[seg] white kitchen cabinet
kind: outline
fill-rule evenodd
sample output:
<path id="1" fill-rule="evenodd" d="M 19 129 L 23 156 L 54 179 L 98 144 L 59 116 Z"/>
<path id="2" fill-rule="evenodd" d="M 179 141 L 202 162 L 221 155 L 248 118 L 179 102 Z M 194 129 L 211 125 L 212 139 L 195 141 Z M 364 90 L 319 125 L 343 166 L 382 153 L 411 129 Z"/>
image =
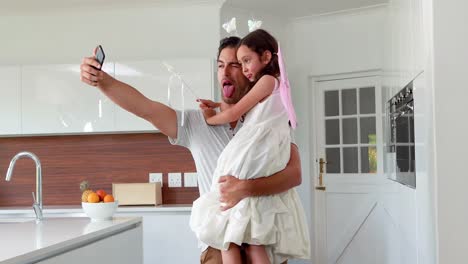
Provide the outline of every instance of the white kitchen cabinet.
<path id="1" fill-rule="evenodd" d="M 205 99 L 213 99 L 213 68 L 212 59 L 183 59 L 161 60 L 137 61 L 121 61 L 116 63 L 115 68 L 116 78 L 134 87 L 144 95 L 152 100 L 160 102 L 179 110 L 184 109 L 194 109 L 198 108 L 197 97 Z M 150 123 L 118 107 L 115 113 L 115 131 L 154 131 L 155 129 Z M 163 63 L 166 63 L 173 67 L 176 72 L 180 74 L 185 82 L 190 87 L 184 89 L 184 101 L 182 101 L 181 86 L 181 81 L 177 78 L 173 78 L 170 83 L 171 74 Z M 168 88 L 170 85 L 171 99 L 168 103 Z"/>
<path id="2" fill-rule="evenodd" d="M 390 38 L 386 46 L 386 67 L 388 76 L 392 78 L 387 84 L 392 90 L 392 94 L 396 93 L 422 72 L 424 67 L 425 53 L 424 37 L 423 10 L 422 0 L 390 0 L 388 7 L 388 29 L 387 33 Z"/>
<path id="3" fill-rule="evenodd" d="M 114 104 L 101 93 L 97 88 L 86 85 L 80 81 L 79 70 L 79 64 L 64 64 L 62 65 L 48 65 L 26 66 L 22 67 L 21 77 L 22 103 L 21 111 L 22 117 L 22 134 L 39 134 L 72 133 L 101 132 L 113 131 L 114 125 Z M 108 63 L 103 69 L 113 75 L 113 63 Z"/>
<path id="4" fill-rule="evenodd" d="M 0 67 L 0 130 L 0 136 L 7 135 L 13 135 L 21 133 L 21 106 L 20 73 L 20 66 L 6 66 L 4 67 Z"/>
<path id="5" fill-rule="evenodd" d="M 194 233 L 191 230 L 189 226 L 190 212 L 145 212 L 144 214 L 134 213 L 118 213 L 119 216 L 139 216 L 143 217 L 143 240 L 144 264 L 159 263 L 163 264 L 178 263 L 182 264 L 197 263 L 201 255 L 201 251 L 198 247 L 198 243 Z"/>
<path id="6" fill-rule="evenodd" d="M 413 25 L 413 32 L 414 36 L 412 48 L 414 49 L 413 53 L 414 63 L 413 74 L 413 79 L 421 73 L 424 69 L 426 61 L 426 57 L 425 54 L 428 54 L 428 45 L 426 44 L 425 37 L 426 33 L 424 25 L 424 6 L 422 0 L 414 0 L 413 3 L 412 13 Z"/>
<path id="7" fill-rule="evenodd" d="M 75 134 L 99 132 L 152 131 L 157 131 L 150 123 L 120 108 L 104 95 L 98 88 L 90 86 L 80 81 L 79 71 L 79 64 L 62 64 L 60 65 L 32 65 L 0 68 L 0 86 L 2 93 L 0 99 L 0 115 L 2 122 L 0 126 L 0 136 L 20 134 L 27 135 L 58 134 Z M 211 59 L 203 58 L 201 59 L 182 59 L 120 62 L 116 63 L 108 62 L 104 65 L 104 71 L 113 76 L 115 71 L 117 79 L 130 84 L 150 99 L 169 105 L 176 109 L 183 109 L 198 108 L 197 97 L 205 99 L 213 99 L 213 64 Z M 171 101 L 168 103 L 168 87 L 170 82 L 171 74 L 164 65 L 163 61 L 172 66 L 182 77 L 188 87 L 184 89 L 184 100 L 182 100 L 181 83 L 178 78 L 173 78 L 171 82 Z"/>

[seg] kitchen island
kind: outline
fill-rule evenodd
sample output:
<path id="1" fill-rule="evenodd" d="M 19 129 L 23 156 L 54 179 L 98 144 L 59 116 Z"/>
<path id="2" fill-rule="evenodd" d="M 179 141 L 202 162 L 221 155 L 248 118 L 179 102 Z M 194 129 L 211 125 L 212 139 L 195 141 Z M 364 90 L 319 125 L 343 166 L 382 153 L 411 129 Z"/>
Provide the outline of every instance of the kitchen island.
<path id="1" fill-rule="evenodd" d="M 167 205 L 149 206 L 119 206 L 113 217 L 142 217 L 143 239 L 143 264 L 164 263 L 192 263 L 199 262 L 201 252 L 198 246 L 198 241 L 189 226 L 191 208 L 191 204 L 165 204 Z M 46 219 L 57 218 L 66 218 L 85 217 L 86 215 L 80 205 L 44 205 L 43 214 Z M 0 222 L 10 219 L 27 218 L 34 218 L 34 212 L 30 206 L 22 206 L 18 207 L 0 207 Z M 122 243 L 125 245 L 129 243 Z"/>
<path id="2" fill-rule="evenodd" d="M 63 218 L 46 218 L 41 222 L 36 223 L 35 218 L 12 218 L 0 219 L 0 233 L 3 237 L 0 241 L 0 264 L 40 263 L 44 264 L 65 263 L 69 264 L 88 263 L 143 263 L 142 217 L 115 217 L 110 220 L 97 222 L 92 222 L 88 217 L 67 217 Z"/>

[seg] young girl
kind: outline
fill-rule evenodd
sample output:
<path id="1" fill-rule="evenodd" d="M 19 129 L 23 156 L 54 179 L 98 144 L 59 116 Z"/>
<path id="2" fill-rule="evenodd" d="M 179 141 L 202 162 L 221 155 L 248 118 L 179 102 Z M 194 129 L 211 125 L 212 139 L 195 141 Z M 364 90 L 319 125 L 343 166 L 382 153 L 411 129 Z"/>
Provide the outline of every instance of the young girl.
<path id="1" fill-rule="evenodd" d="M 242 66 L 243 73 L 253 85 L 250 91 L 234 106 L 229 109 L 207 117 L 207 124 L 218 125 L 236 121 L 246 114 L 243 126 L 222 152 L 218 160 L 210 192 L 197 199 L 193 205 L 190 225 L 200 241 L 214 248 L 222 250 L 223 263 L 241 263 L 239 245 L 248 244 L 250 260 L 254 263 L 281 263 L 290 258 L 309 258 L 310 249 L 309 235 L 303 209 L 295 188 L 277 195 L 245 198 L 232 208 L 225 211 L 220 210 L 218 178 L 224 175 L 233 175 L 241 179 L 252 179 L 271 175 L 285 168 L 290 157 L 290 129 L 288 121 L 295 127 L 295 117 L 290 98 L 286 76 L 282 72 L 280 80 L 280 65 L 283 69 L 281 54 L 276 41 L 267 31 L 259 29 L 249 34 L 241 40 L 237 53 L 237 57 Z"/>

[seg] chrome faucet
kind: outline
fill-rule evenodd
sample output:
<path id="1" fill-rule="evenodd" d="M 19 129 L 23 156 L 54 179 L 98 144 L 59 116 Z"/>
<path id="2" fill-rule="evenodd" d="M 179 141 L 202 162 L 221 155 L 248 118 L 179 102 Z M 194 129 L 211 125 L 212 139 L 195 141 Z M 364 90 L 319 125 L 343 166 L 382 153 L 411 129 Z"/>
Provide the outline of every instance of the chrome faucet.
<path id="1" fill-rule="evenodd" d="M 30 152 L 20 152 L 14 156 L 10 162 L 7 172 L 5 180 L 10 181 L 16 161 L 23 157 L 29 157 L 35 162 L 36 166 L 36 196 L 32 192 L 34 202 L 32 206 L 36 215 L 36 221 L 40 221 L 43 219 L 42 212 L 43 207 L 42 198 L 42 173 L 41 164 L 39 158 L 34 154 Z"/>

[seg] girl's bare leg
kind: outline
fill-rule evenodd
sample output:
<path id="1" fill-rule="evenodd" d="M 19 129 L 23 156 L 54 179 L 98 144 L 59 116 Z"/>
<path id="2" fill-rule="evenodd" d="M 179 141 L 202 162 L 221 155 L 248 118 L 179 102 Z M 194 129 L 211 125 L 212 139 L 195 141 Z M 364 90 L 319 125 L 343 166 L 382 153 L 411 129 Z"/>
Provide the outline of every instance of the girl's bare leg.
<path id="1" fill-rule="evenodd" d="M 270 264 L 270 259 L 269 261 L 268 255 L 266 251 L 264 246 L 260 245 L 249 245 L 248 249 L 249 253 L 248 255 L 250 259 L 252 264 Z"/>
<path id="2" fill-rule="evenodd" d="M 223 264 L 242 264 L 241 256 L 240 251 L 240 247 L 233 243 L 231 243 L 228 249 L 229 250 L 222 250 L 222 258 Z"/>

